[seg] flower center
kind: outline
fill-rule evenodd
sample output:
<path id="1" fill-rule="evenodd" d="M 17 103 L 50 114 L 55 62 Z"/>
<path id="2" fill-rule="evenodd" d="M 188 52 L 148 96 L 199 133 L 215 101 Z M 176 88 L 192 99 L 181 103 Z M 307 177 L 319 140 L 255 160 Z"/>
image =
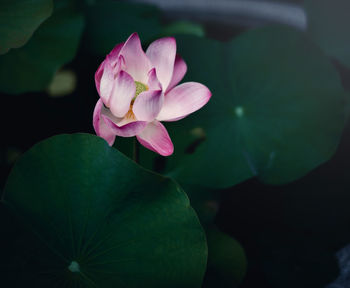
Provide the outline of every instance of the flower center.
<path id="1" fill-rule="evenodd" d="M 135 100 L 139 94 L 145 91 L 149 90 L 149 88 L 147 85 L 137 81 L 134 81 L 136 88 L 135 96 L 132 98 L 129 109 L 125 116 L 124 117 L 128 122 L 132 122 L 137 120 L 133 112 L 133 107 Z"/>
<path id="2" fill-rule="evenodd" d="M 135 95 L 133 99 L 134 101 L 138 95 L 143 92 L 148 90 L 149 89 L 147 85 L 137 81 L 134 81 L 136 86 L 136 90 Z"/>

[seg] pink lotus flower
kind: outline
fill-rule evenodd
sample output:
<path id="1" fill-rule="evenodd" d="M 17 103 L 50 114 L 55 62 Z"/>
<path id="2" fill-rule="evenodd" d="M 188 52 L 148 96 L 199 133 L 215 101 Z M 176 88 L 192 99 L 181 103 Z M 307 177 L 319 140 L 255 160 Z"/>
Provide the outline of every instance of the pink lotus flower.
<path id="1" fill-rule="evenodd" d="M 172 155 L 174 147 L 166 129 L 159 121 L 176 121 L 181 119 L 205 105 L 211 97 L 211 93 L 207 87 L 199 83 L 189 82 L 176 86 L 183 78 L 187 70 L 187 66 L 183 59 L 176 55 L 176 41 L 173 37 L 159 39 L 150 44 L 146 52 L 143 51 L 138 35 L 134 32 L 125 43 L 118 44 L 106 57 L 95 74 L 96 87 L 100 97 L 94 109 L 93 124 L 97 135 L 105 139 L 112 146 L 116 136 L 127 137 L 136 136 L 138 140 L 143 146 L 164 156 Z"/>

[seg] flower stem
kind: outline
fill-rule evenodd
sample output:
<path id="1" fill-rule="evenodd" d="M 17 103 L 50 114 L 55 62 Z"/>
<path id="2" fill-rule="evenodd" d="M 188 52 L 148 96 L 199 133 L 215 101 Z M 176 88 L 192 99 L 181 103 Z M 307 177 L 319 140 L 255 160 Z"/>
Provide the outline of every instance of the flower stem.
<path id="1" fill-rule="evenodd" d="M 139 157 L 140 159 L 139 155 L 140 156 L 139 154 L 140 148 L 139 144 L 140 145 L 136 138 L 136 136 L 133 141 L 133 158 L 134 162 L 138 163 L 139 165 Z"/>

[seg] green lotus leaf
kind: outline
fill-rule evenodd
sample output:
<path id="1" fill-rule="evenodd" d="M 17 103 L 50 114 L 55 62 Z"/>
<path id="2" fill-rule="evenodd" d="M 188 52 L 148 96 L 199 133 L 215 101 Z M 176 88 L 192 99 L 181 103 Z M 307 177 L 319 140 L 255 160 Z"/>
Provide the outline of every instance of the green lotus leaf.
<path id="1" fill-rule="evenodd" d="M 0 3 L 0 54 L 3 54 L 7 52 L 12 48 L 18 48 L 25 44 L 30 38 L 36 29 L 51 15 L 53 6 L 52 0 L 2 0 Z"/>
<path id="2" fill-rule="evenodd" d="M 178 35 L 191 35 L 200 37 L 204 37 L 205 33 L 204 29 L 200 24 L 194 23 L 187 21 L 179 21 L 172 23 L 162 28 L 161 35 L 159 36 Z"/>
<path id="3" fill-rule="evenodd" d="M 232 186 L 254 176 L 267 183 L 278 184 L 294 181 L 329 159 L 336 149 L 345 123 L 345 103 L 348 97 L 344 91 L 337 71 L 316 45 L 307 39 L 304 34 L 288 28 L 277 26 L 248 31 L 230 42 L 222 43 L 213 40 L 193 37 L 178 37 L 178 50 L 188 64 L 188 70 L 185 81 L 196 81 L 207 85 L 212 92 L 212 97 L 205 107 L 184 119 L 176 122 L 165 123 L 175 147 L 174 155 L 169 157 L 164 171 L 181 182 L 220 188 Z"/>
<path id="4" fill-rule="evenodd" d="M 205 235 L 197 217 L 182 189 L 170 179 L 148 171 L 142 168 L 110 146 L 101 138 L 86 134 L 57 135 L 36 145 L 22 156 L 11 172 L 4 190 L 3 207 L 12 218 L 17 217 L 24 228 L 6 229 L 1 240 L 10 239 L 6 245 L 2 245 L 2 255 L 8 255 L 0 259 L 4 279 L 9 275 L 18 275 L 14 281 L 19 283 L 10 287 L 39 287 L 200 287 L 205 270 L 207 253 Z"/>
<path id="5" fill-rule="evenodd" d="M 76 53 L 84 25 L 84 20 L 82 14 L 76 11 L 76 8 L 71 1 L 55 1 L 55 6 L 53 15 L 44 23 L 39 28 L 25 46 L 11 51 L 4 55 L 0 56 L 0 91 L 11 94 L 17 94 L 32 91 L 38 91 L 45 90 L 49 85 L 58 69 L 73 59 Z"/>

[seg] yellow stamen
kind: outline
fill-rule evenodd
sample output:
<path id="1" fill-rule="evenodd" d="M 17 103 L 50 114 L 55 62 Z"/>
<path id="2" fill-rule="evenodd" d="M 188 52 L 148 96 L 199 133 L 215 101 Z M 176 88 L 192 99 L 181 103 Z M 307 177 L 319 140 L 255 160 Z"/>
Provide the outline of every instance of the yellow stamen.
<path id="1" fill-rule="evenodd" d="M 130 105 L 130 106 L 129 110 L 125 116 L 125 118 L 129 120 L 133 120 L 136 121 L 136 118 L 134 114 L 132 108 L 133 110 L 133 106 L 134 100 L 133 100 Z"/>

